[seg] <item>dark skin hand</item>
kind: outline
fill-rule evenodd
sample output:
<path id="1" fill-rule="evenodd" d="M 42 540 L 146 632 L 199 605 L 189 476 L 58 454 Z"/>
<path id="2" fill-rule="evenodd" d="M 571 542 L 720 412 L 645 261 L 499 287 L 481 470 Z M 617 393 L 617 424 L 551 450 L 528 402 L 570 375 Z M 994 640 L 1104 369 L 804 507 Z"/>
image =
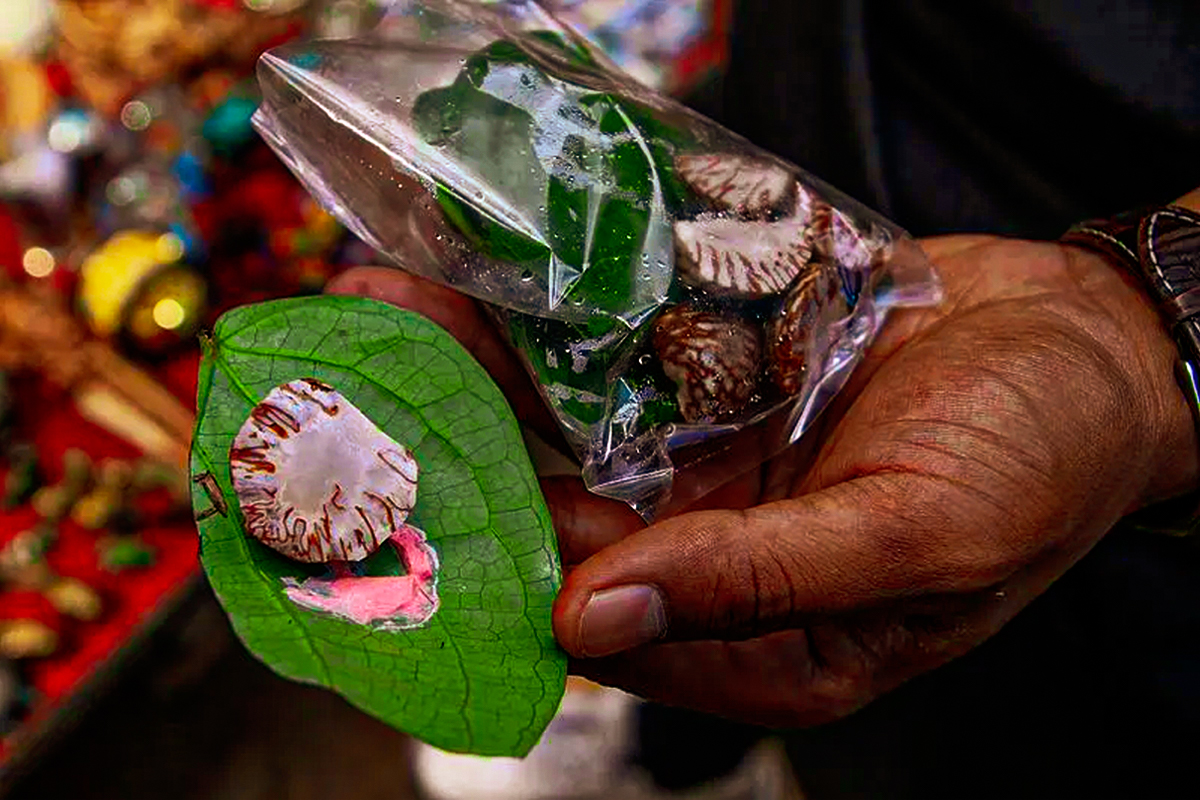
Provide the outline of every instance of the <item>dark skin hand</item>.
<path id="1" fill-rule="evenodd" d="M 943 279 L 947 298 L 940 307 L 895 313 L 847 389 L 821 418 L 814 448 L 794 447 L 703 499 L 702 506 L 646 526 L 624 506 L 589 495 L 577 479 L 544 481 L 568 573 L 554 609 L 555 633 L 577 672 L 653 700 L 770 726 L 808 726 L 844 716 L 905 681 L 961 655 L 989 637 L 1084 555 L 1124 514 L 1195 487 L 1198 474 L 1197 433 L 1172 371 L 1177 351 L 1149 301 L 1121 270 L 1097 255 L 1059 244 L 956 235 L 921 242 Z M 361 267 L 338 278 L 329 291 L 370 296 L 421 312 L 452 332 L 489 370 L 526 423 L 551 439 L 555 429 L 524 371 L 471 300 L 396 270 Z M 1200 208 L 1200 192 L 1181 202 Z"/>

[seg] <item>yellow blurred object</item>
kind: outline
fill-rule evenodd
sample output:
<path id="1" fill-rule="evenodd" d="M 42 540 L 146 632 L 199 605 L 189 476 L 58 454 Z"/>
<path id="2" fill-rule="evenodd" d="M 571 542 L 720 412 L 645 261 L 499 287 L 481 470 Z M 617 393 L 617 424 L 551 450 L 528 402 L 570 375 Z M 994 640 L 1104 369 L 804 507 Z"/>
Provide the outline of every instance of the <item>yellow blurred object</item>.
<path id="1" fill-rule="evenodd" d="M 84 417 L 143 450 L 146 455 L 186 470 L 195 414 L 143 370 L 123 358 L 107 343 L 86 336 L 81 326 L 52 293 L 40 293 L 0 282 L 0 369 L 36 372 L 52 384 L 69 390 L 77 410 Z"/>
<path id="2" fill-rule="evenodd" d="M 70 512 L 71 518 L 83 528 L 93 530 L 104 528 L 109 524 L 115 514 L 124 506 L 128 492 L 132 485 L 134 474 L 132 463 L 120 460 L 110 459 L 101 463 L 95 474 L 95 485 L 75 502 Z"/>
<path id="3" fill-rule="evenodd" d="M 78 92 L 91 105 L 107 116 L 115 116 L 141 88 L 170 80 L 209 64 L 239 66 L 251 65 L 265 44 L 279 37 L 304 18 L 300 13 L 259 12 L 246 7 L 217 7 L 194 0 L 59 0 L 59 36 L 56 53 L 67 67 Z"/>
<path id="4" fill-rule="evenodd" d="M 154 244 L 156 257 L 163 263 L 173 263 L 182 259 L 186 251 L 185 246 L 181 239 L 174 234 L 169 233 L 158 236 Z"/>
<path id="5" fill-rule="evenodd" d="M 106 338 L 125 332 L 139 348 L 154 350 L 172 344 L 191 334 L 197 326 L 206 302 L 206 287 L 202 277 L 180 261 L 186 251 L 183 242 L 175 234 L 144 231 L 124 231 L 116 234 L 83 263 L 80 273 L 79 301 L 84 315 L 93 331 Z"/>
<path id="6" fill-rule="evenodd" d="M 39 489 L 35 492 L 31 500 L 32 507 L 41 517 L 55 520 L 63 518 L 67 515 L 73 501 L 64 487 L 60 486 L 47 486 Z"/>
<path id="7" fill-rule="evenodd" d="M 40 64 L 28 59 L 6 56 L 0 52 L 0 162 L 13 156 L 12 150 L 17 140 L 27 140 L 40 136 L 55 106 L 56 99 Z"/>
<path id="8" fill-rule="evenodd" d="M 171 414 L 170 424 L 164 425 L 164 420 L 149 415 L 138 403 L 146 399 L 139 395 L 136 402 L 109 384 L 96 382 L 83 385 L 75 394 L 75 405 L 81 416 L 140 448 L 144 452 L 172 464 L 187 463 L 187 444 L 189 439 L 180 437 L 182 419 L 177 407 L 166 408 Z M 178 402 L 164 396 L 154 406 L 174 405 Z"/>
<path id="9" fill-rule="evenodd" d="M 157 349 L 159 345 L 177 341 L 195 330 L 203 310 L 207 289 L 199 275 L 187 268 L 170 268 L 150 278 L 131 302 L 127 315 L 125 326 L 128 333 L 143 349 Z"/>
<path id="10" fill-rule="evenodd" d="M 97 488 L 80 498 L 74 505 L 70 512 L 71 519 L 84 528 L 90 530 L 97 530 L 105 527 L 115 512 L 119 509 L 122 500 L 120 492 L 106 488 Z"/>
<path id="11" fill-rule="evenodd" d="M 115 234 L 103 246 L 84 261 L 80 274 L 79 298 L 86 318 L 94 331 L 102 336 L 111 336 L 119 330 L 126 305 L 130 297 L 150 275 L 171 263 L 162 261 L 163 251 L 159 243 L 161 233 L 140 231 L 126 231 Z"/>
<path id="12" fill-rule="evenodd" d="M 34 61 L 22 58 L 0 58 L 0 77 L 4 102 L 4 124 L 10 133 L 36 133 L 48 119 L 56 99 L 46 78 L 44 68 Z"/>
<path id="13" fill-rule="evenodd" d="M 304 220 L 305 230 L 314 238 L 317 248 L 321 250 L 327 249 L 339 238 L 342 229 L 335 217 L 324 209 L 314 200 L 310 197 L 306 197 L 301 208 L 302 219 Z"/>
<path id="14" fill-rule="evenodd" d="M 594 693 L 607 691 L 606 688 L 587 679 L 573 675 L 568 675 L 566 681 L 566 691 L 571 692 Z"/>
<path id="15" fill-rule="evenodd" d="M 59 640 L 57 633 L 42 623 L 32 620 L 0 620 L 0 657 L 13 659 L 42 657 L 50 655 L 57 649 Z"/>
<path id="16" fill-rule="evenodd" d="M 59 578 L 43 593 L 56 610 L 70 617 L 83 621 L 92 621 L 98 618 L 102 611 L 102 602 L 98 593 L 84 582 L 74 578 Z"/>

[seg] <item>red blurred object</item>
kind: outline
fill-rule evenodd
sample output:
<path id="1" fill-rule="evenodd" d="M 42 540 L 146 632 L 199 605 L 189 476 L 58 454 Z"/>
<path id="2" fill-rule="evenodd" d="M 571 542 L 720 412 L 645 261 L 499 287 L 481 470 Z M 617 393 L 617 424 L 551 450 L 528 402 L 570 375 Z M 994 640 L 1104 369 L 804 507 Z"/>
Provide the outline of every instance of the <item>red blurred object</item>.
<path id="1" fill-rule="evenodd" d="M 198 232 L 210 251 L 208 275 L 212 291 L 212 318 L 234 306 L 299 293 L 316 291 L 339 270 L 317 254 L 297 252 L 297 243 L 305 240 L 310 222 L 307 213 L 312 201 L 297 180 L 263 147 L 257 147 L 239 162 L 237 169 L 222 165 L 214 176 L 212 194 L 192 206 L 192 213 Z"/>
<path id="2" fill-rule="evenodd" d="M 708 36 L 695 44 L 680 56 L 674 64 L 673 84 L 676 91 L 686 91 L 701 83 L 707 75 L 724 69 L 728 62 L 732 20 L 733 0 L 713 0 L 712 16 L 713 24 Z"/>
<path id="3" fill-rule="evenodd" d="M 101 566 L 97 545 L 99 535 L 68 520 L 60 526 L 58 538 L 46 557 L 51 567 L 60 576 L 78 578 L 97 590 L 104 604 L 100 620 L 85 623 L 65 619 L 37 593 L 0 591 L 0 618 L 34 619 L 61 633 L 62 642 L 54 656 L 29 661 L 24 672 L 36 697 L 29 718 L 18 732 L 0 741 L 0 766 L 8 758 L 30 746 L 53 727 L 58 712 L 72 699 L 86 694 L 106 668 L 117 660 L 171 608 L 182 599 L 198 573 L 198 538 L 191 520 L 185 518 L 167 522 L 161 519 L 138 532 L 140 538 L 155 551 L 155 564 L 115 573 Z M 21 434 L 37 447 L 43 474 L 51 485 L 62 478 L 62 454 L 69 448 L 81 449 L 97 462 L 107 458 L 136 459 L 140 454 L 135 447 L 82 419 L 66 394 L 54 391 L 43 381 L 27 381 L 14 385 Z M 191 406 L 194 402 L 199 352 L 190 351 L 160 366 L 156 374 L 166 387 Z M 0 513 L 0 547 L 36 522 L 37 516 L 28 505 Z"/>
<path id="4" fill-rule="evenodd" d="M 194 106 L 198 109 L 205 111 L 209 111 L 225 99 L 238 82 L 238 76 L 230 70 L 218 70 L 209 70 L 191 83 L 189 90 L 189 95 Z"/>
<path id="5" fill-rule="evenodd" d="M 17 280 L 22 279 L 25 273 L 22 264 L 23 249 L 21 242 L 21 234 L 16 222 L 3 206 L 0 206 L 0 268 L 10 279 Z"/>
<path id="6" fill-rule="evenodd" d="M 54 93 L 61 98 L 69 98 L 75 94 L 75 88 L 69 71 L 60 61 L 54 60 L 45 64 L 45 71 L 48 83 Z"/>
<path id="7" fill-rule="evenodd" d="M 306 196 L 302 187 L 279 166 L 252 171 L 243 178 L 218 187 L 211 197 L 197 203 L 193 208 L 194 219 L 204 241 L 218 244 L 229 226 L 245 228 L 252 226 L 264 231 L 301 226 L 303 222 L 301 207 Z"/>
<path id="8" fill-rule="evenodd" d="M 61 633 L 62 617 L 45 596 L 37 592 L 25 590 L 9 590 L 0 595 L 0 620 L 30 620 L 44 625 L 57 633 Z"/>
<path id="9" fill-rule="evenodd" d="M 73 297 L 79 278 L 78 273 L 64 265 L 60 264 L 50 275 L 43 279 L 58 294 L 63 297 Z"/>
<path id="10" fill-rule="evenodd" d="M 262 48 L 263 52 L 283 45 L 302 35 L 305 31 L 303 23 L 298 22 L 292 22 L 287 26 L 283 32 L 265 41 Z"/>
<path id="11" fill-rule="evenodd" d="M 98 532 L 86 530 L 69 520 L 61 524 L 46 557 L 50 568 L 59 576 L 77 578 L 96 590 L 103 602 L 103 613 L 97 621 L 81 622 L 64 617 L 40 593 L 0 586 L 0 619 L 33 621 L 46 626 L 61 637 L 56 651 L 49 657 L 27 661 L 23 670 L 34 695 L 27 724 L 0 741 L 0 766 L 53 728 L 59 712 L 74 700 L 87 695 L 101 674 L 184 595 L 198 575 L 198 540 L 191 519 L 166 516 L 168 501 L 160 494 L 148 496 L 141 507 L 149 523 L 138 535 L 155 553 L 155 564 L 114 574 L 102 566 L 97 548 Z M 13 435 L 35 446 L 45 481 L 51 485 L 63 479 L 62 454 L 72 448 L 85 451 L 95 463 L 109 458 L 136 459 L 142 454 L 132 445 L 81 418 L 69 393 L 34 375 L 23 375 L 9 382 L 16 422 Z M 24 245 L 18 221 L 0 205 L 0 279 L 69 295 L 74 273 L 60 265 L 46 278 L 31 278 L 22 267 Z M 191 408 L 194 404 L 199 352 L 195 348 L 157 366 L 156 373 L 161 383 Z M 29 503 L 14 509 L 0 511 L 0 549 L 40 520 Z"/>

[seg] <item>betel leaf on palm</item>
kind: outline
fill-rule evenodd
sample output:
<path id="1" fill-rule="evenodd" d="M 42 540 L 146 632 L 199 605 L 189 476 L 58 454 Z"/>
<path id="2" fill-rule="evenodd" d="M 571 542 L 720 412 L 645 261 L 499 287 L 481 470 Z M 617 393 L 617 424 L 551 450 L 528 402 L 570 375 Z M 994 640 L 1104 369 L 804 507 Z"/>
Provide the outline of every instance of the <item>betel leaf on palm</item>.
<path id="1" fill-rule="evenodd" d="M 559 706 L 565 682 L 565 657 L 554 641 L 550 613 L 561 578 L 553 528 L 516 422 L 503 396 L 482 369 L 450 335 L 419 315 L 361 298 L 317 297 L 272 302 L 236 309 L 220 319 L 206 347 L 200 375 L 199 414 L 193 448 L 194 499 L 204 568 L 239 637 L 258 657 L 283 676 L 328 687 L 368 713 L 435 746 L 484 755 L 521 756 L 535 744 Z M 231 478 L 230 447 L 250 412 L 275 386 L 308 378 L 334 388 L 386 434 L 411 452 L 420 467 L 419 489 L 407 523 L 425 532 L 439 562 L 437 611 L 418 627 L 400 630 L 358 624 L 297 606 L 285 593 L 285 584 L 317 576 L 325 567 L 291 560 L 249 537 Z M 360 576 L 403 575 L 404 565 L 392 549 L 382 548 L 355 568 Z"/>

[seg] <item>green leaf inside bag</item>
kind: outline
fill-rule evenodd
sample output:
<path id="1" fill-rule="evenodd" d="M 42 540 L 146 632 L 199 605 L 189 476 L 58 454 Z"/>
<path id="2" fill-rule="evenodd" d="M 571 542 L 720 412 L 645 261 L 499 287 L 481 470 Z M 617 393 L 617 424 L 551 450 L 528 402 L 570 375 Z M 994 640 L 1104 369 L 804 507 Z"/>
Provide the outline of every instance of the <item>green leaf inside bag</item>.
<path id="1" fill-rule="evenodd" d="M 439 748 L 484 755 L 521 756 L 535 744 L 557 709 L 564 689 L 566 658 L 553 639 L 550 609 L 561 581 L 554 531 L 517 425 L 504 398 L 479 365 L 450 335 L 419 315 L 360 298 L 316 297 L 273 302 L 234 310 L 219 320 L 202 362 L 192 465 L 202 560 L 212 586 L 245 645 L 282 676 L 330 687 L 359 708 Z M 274 386 L 307 376 L 330 384 L 385 432 L 414 453 L 421 471 L 417 502 L 408 523 L 424 530 L 440 558 L 439 609 L 425 626 L 398 632 L 378 631 L 294 606 L 283 592 L 283 577 L 304 578 L 321 570 L 287 559 L 244 535 L 240 508 L 232 490 L 228 459 L 231 442 L 252 409 Z M 403 567 L 386 546 L 365 563 L 366 574 L 395 574 Z"/>
<path id="2" fill-rule="evenodd" d="M 592 92 L 549 73 L 513 42 L 499 41 L 468 59 L 453 85 L 425 91 L 415 102 L 411 118 L 418 133 L 426 142 L 441 149 L 487 190 L 487 196 L 468 197 L 446 185 L 438 186 L 437 199 L 448 220 L 482 253 L 514 266 L 514 280 L 523 273 L 549 286 L 548 311 L 564 303 L 597 316 L 638 320 L 661 304 L 673 277 L 669 215 L 682 200 L 671 164 L 672 142 L 660 138 L 667 126 L 652 126 L 656 136 L 647 136 L 635 121 L 649 116 L 609 94 Z M 487 214 L 487 200 L 522 213 L 538 236 L 510 228 Z"/>

